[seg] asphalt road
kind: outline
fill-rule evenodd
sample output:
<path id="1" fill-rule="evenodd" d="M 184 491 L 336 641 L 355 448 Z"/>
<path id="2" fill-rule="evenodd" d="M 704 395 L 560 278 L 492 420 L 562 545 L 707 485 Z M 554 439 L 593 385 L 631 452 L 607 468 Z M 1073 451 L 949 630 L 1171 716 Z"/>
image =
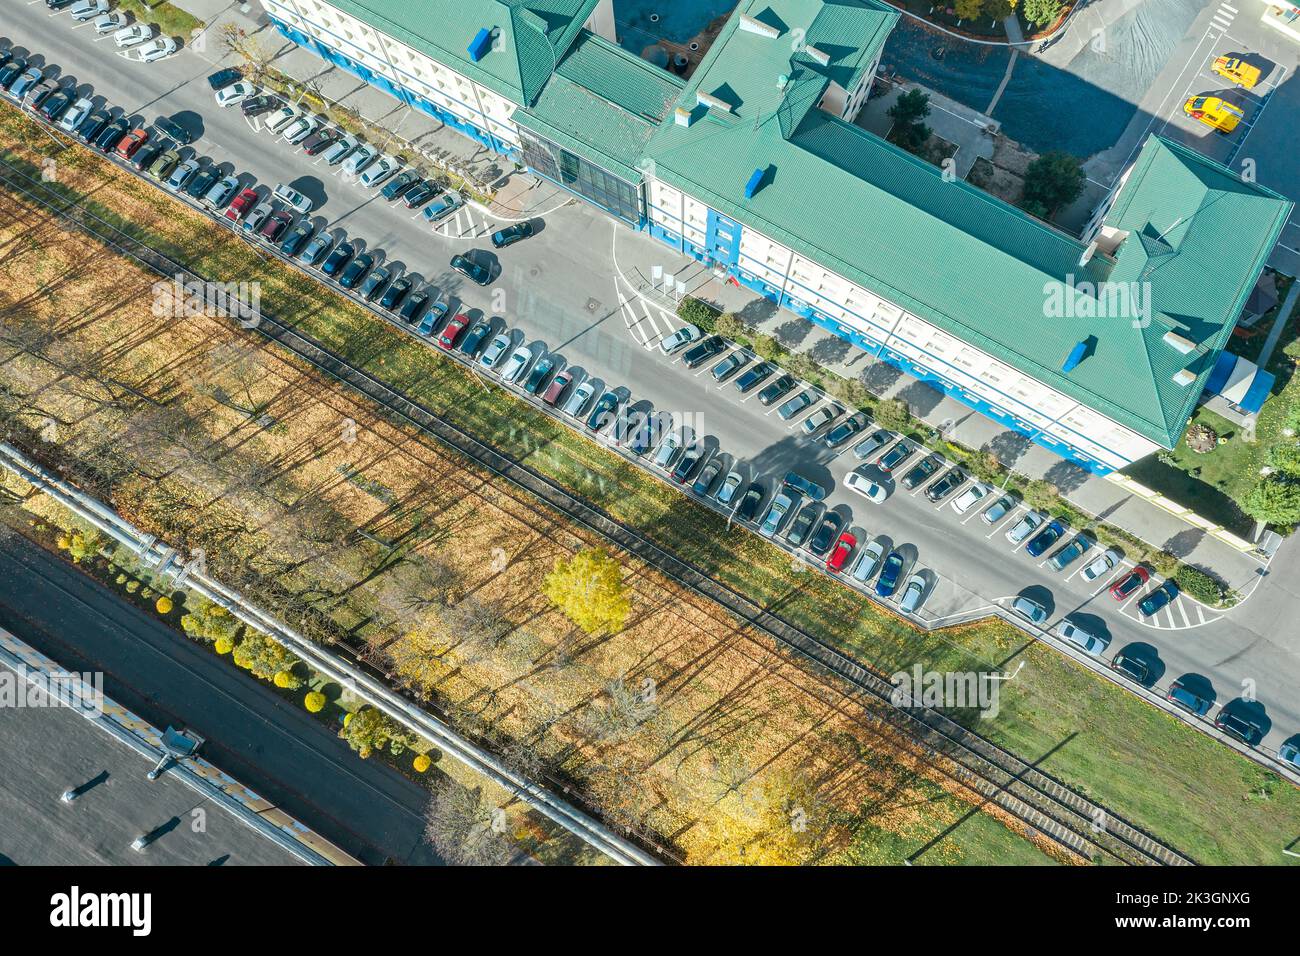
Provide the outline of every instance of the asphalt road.
<path id="1" fill-rule="evenodd" d="M 463 213 L 434 233 L 423 220 L 259 129 L 236 109 L 219 109 L 204 78 L 216 67 L 190 50 L 149 66 L 128 61 L 90 31 L 25 0 L 0 0 L 0 40 L 29 51 L 67 81 L 147 119 L 170 115 L 199 136 L 194 148 L 253 184 L 288 183 L 314 199 L 318 227 L 352 237 L 382 259 L 452 297 L 470 316 L 489 315 L 537 351 L 552 350 L 581 373 L 626 389 L 636 406 L 684 415 L 709 448 L 717 448 L 746 475 L 774 479 L 792 469 L 831 488 L 826 504 L 844 514 L 862 542 L 876 535 L 902 550 L 911 569 L 922 569 L 932 583 L 922 611 L 930 622 L 970 613 L 1028 592 L 1053 609 L 1049 626 L 1065 615 L 1108 640 L 1107 659 L 1123 648 L 1148 659 L 1160 689 L 1184 674 L 1195 675 L 1218 707 L 1246 692 L 1259 697 L 1250 707 L 1268 723 L 1267 744 L 1273 748 L 1300 729 L 1300 641 L 1290 629 L 1260 625 L 1275 609 L 1293 607 L 1289 590 L 1279 584 L 1290 562 L 1279 562 L 1243 606 L 1224 616 L 1183 598 L 1151 620 L 1140 620 L 1131 601 L 1119 606 L 1104 591 L 1112 575 L 1087 584 L 1077 572 L 1099 552 L 1095 548 L 1060 575 L 1007 543 L 1002 533 L 1019 518 L 1016 512 L 991 528 L 972 513 L 958 518 L 944 501 L 936 507 L 922 496 L 895 489 L 885 505 L 873 505 L 843 488 L 843 476 L 858 463 L 849 452 L 833 453 L 798 432 L 799 417 L 788 424 L 728 383 L 716 385 L 705 368 L 691 371 L 653 346 L 676 322 L 652 302 L 637 300 L 636 291 L 619 273 L 654 263 L 680 265 L 671 251 L 578 202 L 544 217 L 537 236 L 492 256 L 498 275 L 488 289 L 468 283 L 446 267 L 450 255 L 472 248 L 491 253 L 484 235 L 494 224 L 478 212 Z"/>
<path id="2" fill-rule="evenodd" d="M 428 791 L 376 760 L 360 761 L 329 728 L 260 682 L 187 639 L 58 558 L 14 533 L 0 538 L 0 625 L 72 671 L 104 671 L 104 693 L 157 726 L 188 726 L 206 738 L 203 754 L 213 763 L 365 863 L 437 864 L 439 860 L 422 837 Z"/>

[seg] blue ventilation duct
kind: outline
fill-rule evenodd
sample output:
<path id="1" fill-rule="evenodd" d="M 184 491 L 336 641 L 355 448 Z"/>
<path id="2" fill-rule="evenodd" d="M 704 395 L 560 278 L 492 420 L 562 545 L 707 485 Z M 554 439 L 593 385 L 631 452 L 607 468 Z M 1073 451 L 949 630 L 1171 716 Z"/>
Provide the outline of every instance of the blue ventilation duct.
<path id="1" fill-rule="evenodd" d="M 744 195 L 746 199 L 752 198 L 758 192 L 764 176 L 764 169 L 758 168 L 753 172 L 746 185 Z"/>
<path id="2" fill-rule="evenodd" d="M 1084 358 L 1088 350 L 1088 342 L 1084 341 L 1076 344 L 1067 357 L 1062 367 L 1062 372 L 1068 373 L 1078 366 Z"/>
<path id="3" fill-rule="evenodd" d="M 489 51 L 492 45 L 491 31 L 486 28 L 481 28 L 471 41 L 467 49 L 472 61 L 477 62 L 481 60 Z"/>

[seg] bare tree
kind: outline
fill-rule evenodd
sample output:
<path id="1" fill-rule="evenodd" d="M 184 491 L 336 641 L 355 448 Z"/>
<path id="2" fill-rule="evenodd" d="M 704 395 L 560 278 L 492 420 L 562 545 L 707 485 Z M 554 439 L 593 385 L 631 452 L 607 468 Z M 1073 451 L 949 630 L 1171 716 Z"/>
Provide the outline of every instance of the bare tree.
<path id="1" fill-rule="evenodd" d="M 425 837 L 444 861 L 454 865 L 471 866 L 504 866 L 510 859 L 511 849 L 506 839 L 504 811 L 491 805 L 484 800 L 481 788 L 467 789 L 447 779 L 435 788 L 426 815 Z"/>

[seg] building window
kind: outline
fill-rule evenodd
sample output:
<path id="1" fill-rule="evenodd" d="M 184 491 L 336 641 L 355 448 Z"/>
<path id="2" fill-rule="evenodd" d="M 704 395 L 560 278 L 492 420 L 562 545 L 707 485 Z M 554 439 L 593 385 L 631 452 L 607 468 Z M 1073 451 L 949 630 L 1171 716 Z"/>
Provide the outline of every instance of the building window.
<path id="1" fill-rule="evenodd" d="M 526 165 L 543 175 L 581 195 L 622 219 L 634 224 L 640 222 L 639 190 L 635 185 L 611 174 L 581 157 L 551 142 L 521 129 L 522 157 Z"/>

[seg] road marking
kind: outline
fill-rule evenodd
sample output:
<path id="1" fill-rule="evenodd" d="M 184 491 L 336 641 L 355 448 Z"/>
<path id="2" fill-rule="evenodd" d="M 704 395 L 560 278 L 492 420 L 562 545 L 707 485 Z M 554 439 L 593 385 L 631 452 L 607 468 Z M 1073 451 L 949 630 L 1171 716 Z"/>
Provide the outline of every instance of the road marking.
<path id="1" fill-rule="evenodd" d="M 1190 627 L 1191 623 L 1186 612 L 1185 602 L 1175 602 L 1175 607 L 1176 605 L 1183 620 L 1184 625 Z"/>

